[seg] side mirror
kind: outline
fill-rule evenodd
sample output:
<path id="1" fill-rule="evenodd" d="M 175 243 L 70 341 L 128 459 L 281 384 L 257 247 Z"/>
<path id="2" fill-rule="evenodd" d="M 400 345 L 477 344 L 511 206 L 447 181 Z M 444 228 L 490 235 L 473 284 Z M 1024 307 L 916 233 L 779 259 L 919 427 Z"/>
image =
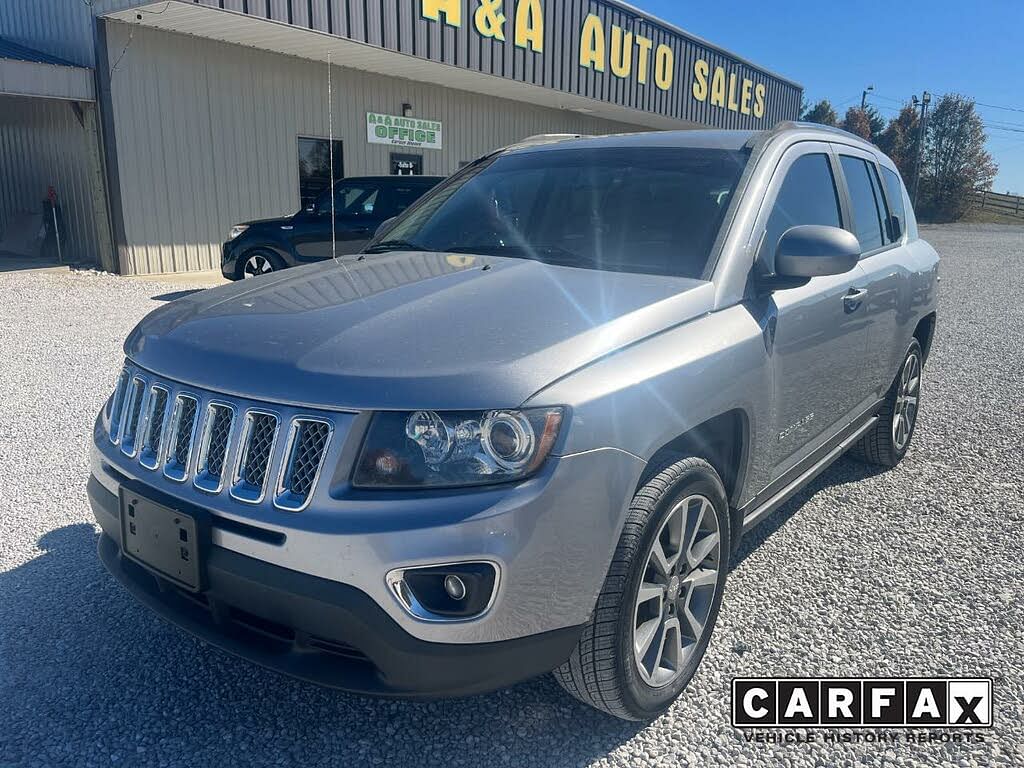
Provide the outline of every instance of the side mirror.
<path id="1" fill-rule="evenodd" d="M 817 225 L 799 225 L 786 230 L 780 239 L 775 251 L 775 274 L 784 278 L 810 278 L 818 276 L 844 274 L 855 267 L 862 251 L 856 235 L 837 227 Z"/>
<path id="2" fill-rule="evenodd" d="M 392 217 L 385 220 L 379 225 L 375 231 L 374 237 L 379 238 L 389 230 L 395 221 L 396 221 L 397 217 Z"/>

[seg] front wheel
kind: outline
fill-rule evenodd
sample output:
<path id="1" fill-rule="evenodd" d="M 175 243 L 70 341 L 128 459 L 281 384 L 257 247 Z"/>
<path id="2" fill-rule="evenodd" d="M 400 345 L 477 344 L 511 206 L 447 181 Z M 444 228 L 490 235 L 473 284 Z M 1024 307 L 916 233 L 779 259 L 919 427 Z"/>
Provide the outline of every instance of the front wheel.
<path id="1" fill-rule="evenodd" d="M 851 451 L 853 456 L 865 462 L 886 467 L 893 467 L 901 460 L 908 450 L 915 429 L 921 391 L 921 379 L 923 355 L 919 342 L 915 338 L 911 343 L 900 369 L 887 394 L 879 413 L 876 424 L 858 442 Z"/>
<path id="2" fill-rule="evenodd" d="M 241 259 L 241 265 L 240 274 L 243 279 L 249 279 L 283 269 L 285 265 L 277 255 L 264 250 L 256 250 L 245 253 Z"/>
<path id="3" fill-rule="evenodd" d="M 560 685 L 582 702 L 622 719 L 647 721 L 666 711 L 694 675 L 707 647 L 722 599 L 730 549 L 728 505 L 723 483 L 711 465 L 699 457 L 680 460 L 659 472 L 637 491 L 593 615 L 569 659 L 553 672 Z"/>

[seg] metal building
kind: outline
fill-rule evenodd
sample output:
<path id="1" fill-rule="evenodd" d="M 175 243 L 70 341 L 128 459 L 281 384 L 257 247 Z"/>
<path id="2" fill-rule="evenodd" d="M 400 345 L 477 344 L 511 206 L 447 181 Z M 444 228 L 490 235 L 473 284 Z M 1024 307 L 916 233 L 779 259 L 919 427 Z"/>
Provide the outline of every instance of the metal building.
<path id="1" fill-rule="evenodd" d="M 90 262 L 125 275 L 218 268 L 221 244 L 233 222 L 293 213 L 325 176 L 321 165 L 330 131 L 338 142 L 336 168 L 348 176 L 400 172 L 447 174 L 489 150 L 538 133 L 601 133 L 703 126 L 761 128 L 799 115 L 801 87 L 624 3 L 607 0 L 67 0 L 7 0 L 0 5 L 0 243 L 18 215 L 37 211 L 52 188 L 57 201 L 65 260 Z"/>

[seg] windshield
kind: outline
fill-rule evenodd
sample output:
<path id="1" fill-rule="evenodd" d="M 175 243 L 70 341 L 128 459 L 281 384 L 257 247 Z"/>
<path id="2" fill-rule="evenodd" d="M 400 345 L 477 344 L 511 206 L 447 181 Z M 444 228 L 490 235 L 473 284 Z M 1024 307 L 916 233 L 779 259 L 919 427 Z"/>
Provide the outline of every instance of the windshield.
<path id="1" fill-rule="evenodd" d="M 708 148 L 634 147 L 551 150 L 500 155 L 473 166 L 436 191 L 389 229 L 376 250 L 398 247 L 523 258 L 586 268 L 672 275 L 699 278 L 703 273 L 715 238 L 748 156 L 745 152 Z"/>

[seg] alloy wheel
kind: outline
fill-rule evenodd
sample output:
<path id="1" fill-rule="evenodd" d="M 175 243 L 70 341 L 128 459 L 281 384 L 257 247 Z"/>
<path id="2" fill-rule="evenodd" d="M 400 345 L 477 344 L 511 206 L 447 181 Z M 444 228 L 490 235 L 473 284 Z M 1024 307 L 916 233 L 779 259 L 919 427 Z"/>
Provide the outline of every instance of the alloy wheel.
<path id="1" fill-rule="evenodd" d="M 261 254 L 254 254 L 246 260 L 243 270 L 243 277 L 246 279 L 269 273 L 273 271 L 273 265 L 267 257 Z"/>
<path id="2" fill-rule="evenodd" d="M 711 501 L 702 494 L 686 496 L 674 506 L 665 519 L 650 548 L 635 604 L 632 636 L 635 662 L 641 678 L 651 687 L 664 687 L 677 679 L 705 633 L 712 608 L 721 564 L 721 539 L 716 512 Z"/>
<path id="3" fill-rule="evenodd" d="M 901 371 L 892 421 L 892 435 L 894 445 L 897 451 L 902 451 L 908 443 L 915 423 L 918 406 L 921 366 L 919 357 L 916 352 L 912 352 L 907 358 Z"/>

